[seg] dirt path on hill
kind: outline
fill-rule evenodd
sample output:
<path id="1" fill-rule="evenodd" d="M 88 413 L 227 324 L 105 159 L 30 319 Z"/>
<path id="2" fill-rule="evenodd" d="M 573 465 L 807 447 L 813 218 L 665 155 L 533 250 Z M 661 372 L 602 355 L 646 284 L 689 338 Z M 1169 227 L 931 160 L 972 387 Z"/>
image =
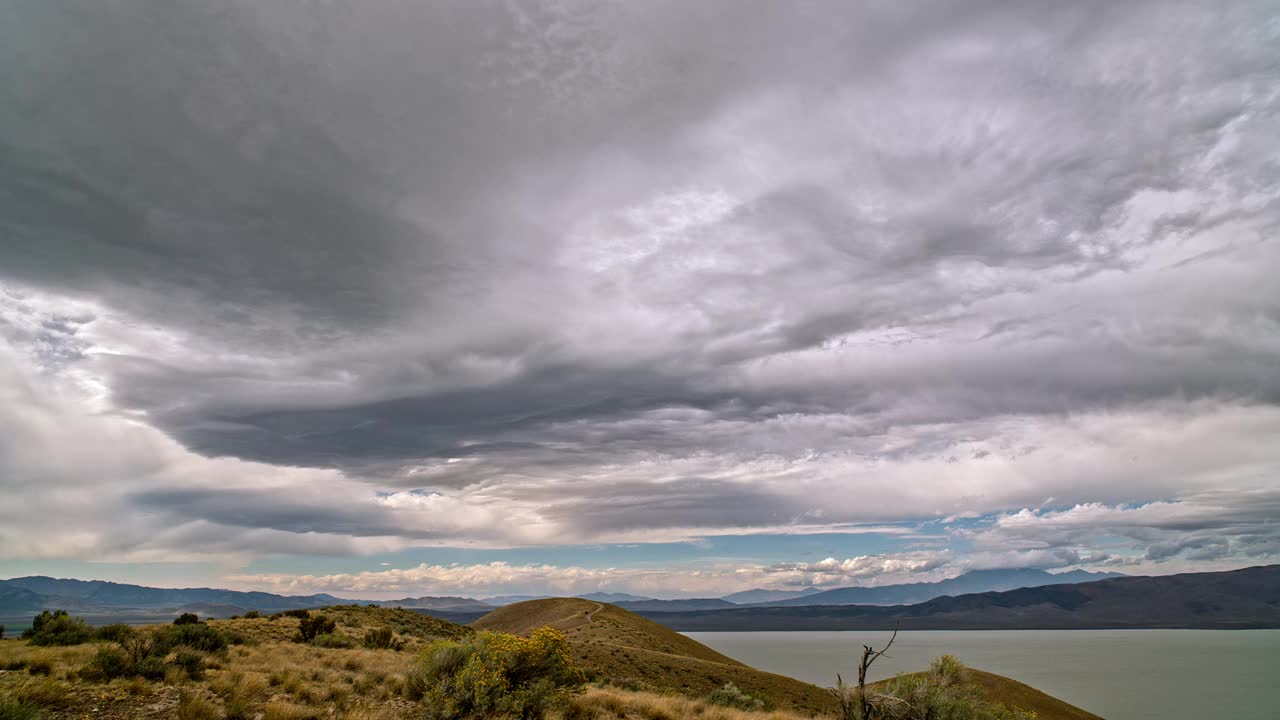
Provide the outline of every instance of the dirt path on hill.
<path id="1" fill-rule="evenodd" d="M 564 628 L 569 629 L 578 627 L 581 625 L 588 625 L 593 621 L 594 615 L 604 609 L 603 603 L 594 602 L 594 608 L 582 614 L 576 612 L 564 618 L 552 622 L 551 625 L 558 626 L 566 624 L 579 618 L 585 613 L 586 618 L 586 622 Z"/>

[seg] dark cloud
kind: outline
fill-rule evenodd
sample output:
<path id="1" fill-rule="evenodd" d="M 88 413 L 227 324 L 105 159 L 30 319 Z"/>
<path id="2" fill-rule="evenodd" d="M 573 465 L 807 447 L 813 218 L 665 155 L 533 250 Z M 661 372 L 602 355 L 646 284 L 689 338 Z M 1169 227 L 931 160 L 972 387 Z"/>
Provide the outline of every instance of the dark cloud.
<path id="1" fill-rule="evenodd" d="M 1057 504 L 1184 498 L 1215 485 L 1269 489 L 1278 458 L 1259 445 L 1280 402 L 1279 167 L 1275 160 L 1275 10 L 1265 3 L 888 3 L 423 4 L 392 2 L 286 4 L 86 2 L 20 4 L 0 12 L 0 322 L 14 390 L 11 423 L 43 439 L 52 419 L 85 415 L 154 427 L 187 451 L 273 478 L 287 468 L 315 468 L 327 491 L 296 505 L 290 491 L 183 478 L 197 463 L 147 434 L 137 464 L 164 466 L 153 484 L 121 489 L 118 501 L 186 524 L 429 542 L 457 533 L 500 543 L 580 539 L 658 529 L 734 529 L 919 518 Z M 1208 535 L 1221 527 L 1137 527 L 1131 534 L 1151 560 L 1272 552 L 1274 539 L 1247 532 L 1263 518 L 1248 514 L 1225 546 Z M 436 529 L 422 488 L 478 511 L 465 525 Z M 515 508 L 532 528 L 527 536 L 482 529 L 497 507 Z M 1088 559 L 1086 529 L 1042 562 Z M 29 450 L 10 444 L 0 468 L 42 469 Z M 1074 478 L 1047 457 L 1065 447 L 1079 453 Z M 369 495 L 345 508 L 337 495 L 379 491 L 394 499 L 390 506 Z M 86 420 L 82 437 L 111 434 Z M 76 473 L 47 471 L 54 485 Z"/>

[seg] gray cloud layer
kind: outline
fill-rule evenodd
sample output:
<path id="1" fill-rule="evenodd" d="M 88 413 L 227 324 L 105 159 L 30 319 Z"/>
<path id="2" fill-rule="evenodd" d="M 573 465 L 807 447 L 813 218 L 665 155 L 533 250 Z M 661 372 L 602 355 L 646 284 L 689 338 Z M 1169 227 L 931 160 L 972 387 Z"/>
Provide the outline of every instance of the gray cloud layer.
<path id="1" fill-rule="evenodd" d="M 151 467 L 153 450 L 139 450 L 96 490 L 168 527 L 261 529 L 295 550 L 306 532 L 327 537 L 325 550 L 468 538 L 500 543 L 692 536 L 705 532 L 912 519 L 1029 507 L 1187 498 L 1215 489 L 1274 491 L 1280 459 L 1280 298 L 1277 14 L 1268 2 L 984 3 L 402 3 L 27 2 L 0 10 L 0 272 L 8 362 L 13 427 L 31 427 L 38 412 L 155 427 L 182 447 L 145 436 L 179 467 L 237 460 L 245 479 L 289 467 L 313 469 L 323 489 L 299 505 L 293 483 L 225 482 L 185 469 L 142 483 L 130 463 Z M 54 464 L 0 444 L 10 493 L 34 501 L 33 474 Z M 1133 536 L 1151 559 L 1210 545 Z M 421 498 L 440 498 L 468 522 L 440 524 Z M 498 529 L 505 511 L 525 519 L 520 533 Z M 1275 538 L 1231 551 L 1263 556 Z M 76 388 L 53 404 L 51 386 Z"/>

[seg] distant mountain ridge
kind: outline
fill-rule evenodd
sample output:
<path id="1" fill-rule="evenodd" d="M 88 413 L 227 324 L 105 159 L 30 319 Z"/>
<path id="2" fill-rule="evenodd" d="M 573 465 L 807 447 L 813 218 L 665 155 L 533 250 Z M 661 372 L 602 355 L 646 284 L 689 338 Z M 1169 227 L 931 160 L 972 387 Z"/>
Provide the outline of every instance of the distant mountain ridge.
<path id="1" fill-rule="evenodd" d="M 691 612 L 640 612 L 646 617 L 679 631 L 835 630 L 878 630 L 896 627 L 914 630 L 1174 628 L 1233 629 L 1250 628 L 1280 628 L 1280 564 L 1224 572 L 1192 573 L 1151 577 L 1119 577 L 1080 583 L 1017 588 L 1013 590 L 938 597 L 922 603 L 889 606 L 861 605 L 754 606 Z"/>
<path id="2" fill-rule="evenodd" d="M 55 607 L 75 611 L 108 615 L 115 612 L 177 610 L 223 615 L 255 610 L 270 612 L 347 603 L 374 604 L 386 607 L 400 607 L 436 613 L 471 614 L 477 616 L 497 607 L 547 596 L 516 595 L 481 598 L 424 596 L 382 601 L 350 600 L 327 594 L 291 595 L 209 588 L 158 588 L 96 580 L 61 579 L 44 576 L 30 576 L 0 581 L 0 615 L 19 615 Z M 1115 575 L 1080 571 L 1056 574 L 1030 569 L 974 571 L 935 583 L 840 588 L 824 591 L 812 587 L 797 591 L 755 589 L 715 598 L 693 598 L 662 600 L 625 593 L 595 592 L 577 596 L 592 601 L 610 603 L 636 612 L 677 612 L 722 609 L 745 606 L 862 605 L 910 604 L 941 596 L 1075 582 Z"/>
<path id="3" fill-rule="evenodd" d="M 652 599 L 640 601 L 627 601 L 611 603 L 619 607 L 633 612 L 648 611 L 685 611 L 740 607 L 734 603 L 718 598 L 690 598 L 688 599 L 662 600 Z"/>
<path id="4" fill-rule="evenodd" d="M 287 596 L 261 592 L 227 590 L 208 588 L 158 588 L 96 580 L 88 581 L 37 576 L 0 580 L 0 609 L 6 612 L 36 610 L 51 607 L 82 611 L 97 611 L 119 608 L 142 609 L 179 608 L 197 605 L 217 605 L 268 611 L 324 606 L 352 602 L 326 594 L 317 594 L 302 596 Z"/>
<path id="5" fill-rule="evenodd" d="M 1018 568 L 1011 569 L 974 570 L 953 578 L 940 581 L 865 587 L 838 588 L 776 601 L 768 601 L 755 604 L 781 607 L 815 605 L 897 605 L 924 602 L 938 597 L 1064 584 L 1085 582 L 1123 576 L 1118 573 L 1098 573 L 1079 570 L 1060 573 L 1051 573 L 1040 569 Z"/>
<path id="6" fill-rule="evenodd" d="M 758 589 L 753 589 L 724 595 L 720 599 L 735 604 L 744 605 L 783 601 L 823 592 L 820 588 L 812 586 L 798 591 Z"/>
<path id="7" fill-rule="evenodd" d="M 386 601 L 360 601 L 336 597 L 328 594 L 291 595 L 206 588 L 157 588 L 104 581 L 87 581 L 36 576 L 0 580 L 0 616 L 39 612 L 43 609 L 59 608 L 74 612 L 108 614 L 113 612 L 181 610 L 223 616 L 254 610 L 272 612 L 355 603 L 414 609 L 428 609 L 453 612 L 490 611 L 494 607 L 469 598 L 428 596 Z"/>
<path id="8" fill-rule="evenodd" d="M 384 607 L 400 607 L 408 609 L 428 609 L 455 612 L 481 611 L 486 612 L 492 610 L 494 606 L 472 598 L 451 596 L 423 596 L 421 597 L 408 597 L 396 600 L 367 602 L 363 604 L 372 604 Z"/>
<path id="9" fill-rule="evenodd" d="M 623 593 L 601 592 L 594 592 L 592 593 L 574 596 L 580 598 L 600 602 L 615 604 L 623 602 L 644 602 L 653 601 L 653 598 Z"/>
<path id="10" fill-rule="evenodd" d="M 479 601 L 493 607 L 499 607 L 512 604 L 534 600 L 550 599 L 553 596 L 539 595 L 502 595 L 479 598 Z"/>

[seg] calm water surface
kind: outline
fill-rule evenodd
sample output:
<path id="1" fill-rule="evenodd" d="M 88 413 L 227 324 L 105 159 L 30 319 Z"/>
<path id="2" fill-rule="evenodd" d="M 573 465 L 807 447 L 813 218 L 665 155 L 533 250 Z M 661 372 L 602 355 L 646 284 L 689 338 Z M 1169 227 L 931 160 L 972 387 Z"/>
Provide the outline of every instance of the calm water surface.
<path id="1" fill-rule="evenodd" d="M 900 633 L 890 653 L 872 665 L 872 679 L 924 669 L 932 657 L 951 652 L 973 667 L 1008 676 L 1111 720 L 1275 720 L 1280 717 L 1280 630 L 1214 631 L 1182 630 L 1100 630 L 1092 631 L 916 631 Z M 686 635 L 749 665 L 823 686 L 833 686 L 836 672 L 856 679 L 856 657 L 864 643 L 881 647 L 889 638 L 889 632 L 788 632 L 693 632 Z"/>

